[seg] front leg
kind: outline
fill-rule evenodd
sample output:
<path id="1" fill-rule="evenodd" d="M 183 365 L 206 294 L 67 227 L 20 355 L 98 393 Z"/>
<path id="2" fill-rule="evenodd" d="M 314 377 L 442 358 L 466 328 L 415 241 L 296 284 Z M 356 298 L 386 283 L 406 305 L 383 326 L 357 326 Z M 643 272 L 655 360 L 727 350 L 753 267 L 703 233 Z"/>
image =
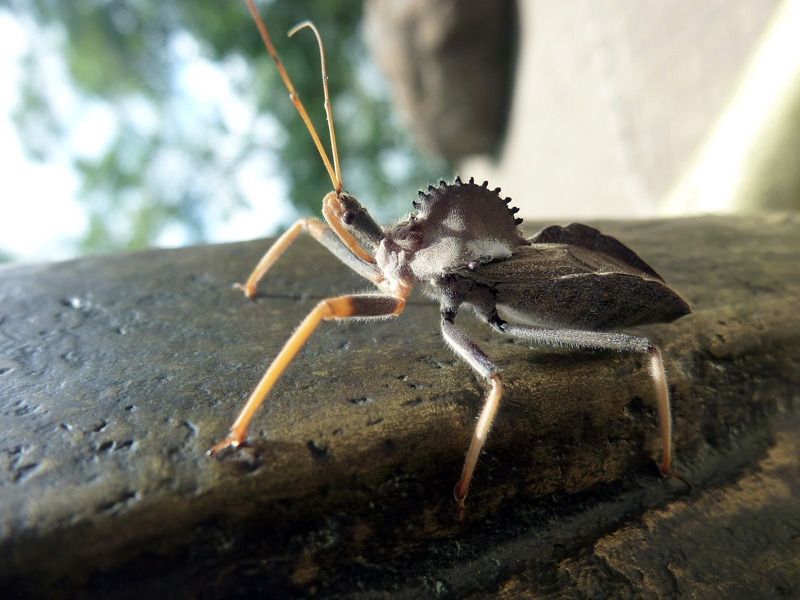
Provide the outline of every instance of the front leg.
<path id="1" fill-rule="evenodd" d="M 360 275 L 376 284 L 383 280 L 380 272 L 374 263 L 364 261 L 349 250 L 332 229 L 317 219 L 311 218 L 302 218 L 295 223 L 281 235 L 263 256 L 248 278 L 245 284 L 234 284 L 236 288 L 242 290 L 247 298 L 255 297 L 257 284 L 276 261 L 291 244 L 301 231 L 305 231 L 322 244 L 341 261 Z"/>
<path id="2" fill-rule="evenodd" d="M 211 448 L 207 453 L 211 456 L 228 447 L 235 448 L 242 444 L 245 438 L 247 428 L 256 410 L 262 403 L 273 386 L 296 354 L 321 321 L 351 318 L 389 317 L 399 314 L 404 310 L 405 298 L 382 294 L 363 294 L 328 298 L 319 302 L 295 331 L 275 358 L 251 394 L 244 407 L 231 427 L 228 437 Z"/>

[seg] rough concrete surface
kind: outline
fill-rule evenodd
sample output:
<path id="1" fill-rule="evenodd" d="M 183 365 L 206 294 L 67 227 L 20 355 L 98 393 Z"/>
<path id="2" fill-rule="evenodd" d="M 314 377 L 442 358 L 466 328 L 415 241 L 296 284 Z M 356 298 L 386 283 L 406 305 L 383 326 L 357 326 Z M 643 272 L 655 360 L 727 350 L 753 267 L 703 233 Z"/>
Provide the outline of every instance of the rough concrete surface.
<path id="1" fill-rule="evenodd" d="M 800 436 L 796 409 L 800 388 L 800 218 L 785 216 L 604 223 L 602 229 L 629 244 L 693 305 L 695 313 L 672 324 L 638 328 L 663 351 L 674 405 L 676 468 L 693 482 L 694 490 L 656 476 L 659 445 L 651 381 L 638 356 L 536 348 L 495 335 L 466 313 L 458 317 L 503 370 L 507 392 L 472 484 L 465 522 L 459 526 L 451 494 L 486 388 L 441 342 L 437 307 L 418 295 L 394 321 L 323 324 L 281 379 L 252 423 L 249 448 L 213 461 L 204 452 L 223 437 L 252 387 L 293 329 L 319 298 L 368 287 L 311 239 L 300 239 L 266 277 L 254 302 L 229 288 L 247 275 L 269 242 L 151 251 L 0 269 L 0 587 L 3 597 L 208 597 L 229 596 L 468 597 L 795 597 L 800 595 Z"/>

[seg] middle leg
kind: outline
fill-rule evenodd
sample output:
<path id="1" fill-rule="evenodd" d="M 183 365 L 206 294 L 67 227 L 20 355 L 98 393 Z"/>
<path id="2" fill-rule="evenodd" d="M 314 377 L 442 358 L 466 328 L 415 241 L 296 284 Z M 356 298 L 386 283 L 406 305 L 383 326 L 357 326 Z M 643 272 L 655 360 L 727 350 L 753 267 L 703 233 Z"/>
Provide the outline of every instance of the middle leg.
<path id="1" fill-rule="evenodd" d="M 489 358 L 468 336 L 464 331 L 453 323 L 455 315 L 451 313 L 444 313 L 441 324 L 441 330 L 446 341 L 456 353 L 480 375 L 488 381 L 490 389 L 477 423 L 467 454 L 461 476 L 454 489 L 454 496 L 459 505 L 459 520 L 463 519 L 466 498 L 473 473 L 481 450 L 484 444 L 501 399 L 503 390 L 502 381 L 498 369 Z"/>

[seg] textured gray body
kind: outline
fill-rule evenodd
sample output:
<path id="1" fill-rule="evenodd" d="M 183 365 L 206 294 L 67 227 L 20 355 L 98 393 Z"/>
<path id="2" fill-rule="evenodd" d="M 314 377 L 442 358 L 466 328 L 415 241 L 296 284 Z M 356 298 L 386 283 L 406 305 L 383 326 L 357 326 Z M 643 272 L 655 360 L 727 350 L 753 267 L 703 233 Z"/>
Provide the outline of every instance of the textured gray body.
<path id="1" fill-rule="evenodd" d="M 499 190 L 457 180 L 452 185 L 442 182 L 419 194 L 419 200 L 413 204 L 418 211 L 387 230 L 376 254 L 378 265 L 385 273 L 421 283 L 426 293 L 439 301 L 443 313 L 455 314 L 463 303 L 472 306 L 480 316 L 491 322 L 497 322 L 498 313 L 509 321 L 542 327 L 603 331 L 649 323 L 670 322 L 692 311 L 689 305 L 663 282 L 661 277 L 636 254 L 617 240 L 585 225 L 551 226 L 527 240 L 518 229 L 521 220 L 514 216 L 518 209 L 508 207 L 509 200 L 499 197 Z"/>

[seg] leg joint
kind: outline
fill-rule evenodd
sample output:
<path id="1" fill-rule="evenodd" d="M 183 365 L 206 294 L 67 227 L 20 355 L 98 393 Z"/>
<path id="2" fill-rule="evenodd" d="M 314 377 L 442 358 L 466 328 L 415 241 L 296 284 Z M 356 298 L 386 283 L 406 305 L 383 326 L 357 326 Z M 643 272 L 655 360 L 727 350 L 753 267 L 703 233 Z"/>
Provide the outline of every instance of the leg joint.
<path id="1" fill-rule="evenodd" d="M 448 323 L 453 323 L 457 313 L 452 310 L 442 309 L 441 314 L 443 321 L 450 322 Z"/>
<path id="2" fill-rule="evenodd" d="M 318 240 L 321 240 L 327 228 L 325 224 L 315 218 L 302 218 L 299 222 L 304 230 L 308 232 L 312 237 Z"/>
<path id="3" fill-rule="evenodd" d="M 487 322 L 496 330 L 500 332 L 505 332 L 507 322 L 500 318 L 498 312 L 494 308 L 487 318 Z"/>

